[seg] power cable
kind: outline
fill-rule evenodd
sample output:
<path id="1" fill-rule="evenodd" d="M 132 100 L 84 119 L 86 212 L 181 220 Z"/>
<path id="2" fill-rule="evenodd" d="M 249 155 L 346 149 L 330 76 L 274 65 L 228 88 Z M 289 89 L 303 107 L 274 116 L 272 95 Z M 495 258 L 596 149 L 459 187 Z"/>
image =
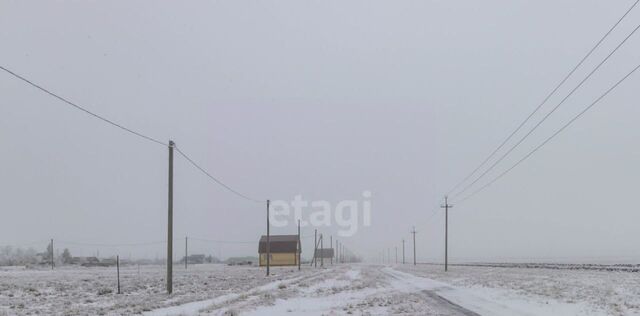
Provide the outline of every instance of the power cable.
<path id="1" fill-rule="evenodd" d="M 182 151 L 176 145 L 175 148 L 180 155 L 181 155 L 195 167 L 212 180 L 216 183 L 225 188 L 229 191 L 240 197 L 253 202 L 259 203 L 263 203 L 267 200 L 260 200 L 252 198 L 237 191 L 232 188 L 213 176 L 211 174 L 198 164 Z"/>
<path id="2" fill-rule="evenodd" d="M 491 181 L 469 195 L 457 202 L 458 204 L 464 202 L 485 189 L 503 177 L 531 156 L 555 137 L 563 131 L 599 102 L 613 90 L 617 87 L 630 76 L 636 71 L 640 68 L 640 63 L 628 73 L 611 87 L 603 94 L 588 106 L 575 116 L 567 123 L 558 130 L 539 145 L 536 147 L 525 156 L 508 169 L 500 174 L 495 178 Z"/>
<path id="3" fill-rule="evenodd" d="M 587 76 L 575 87 L 549 112 L 515 144 L 477 178 L 469 184 L 461 191 L 454 195 L 453 198 L 460 196 L 492 170 L 522 143 L 545 121 L 576 91 L 617 51 L 640 27 L 640 24 L 633 29 L 633 31 L 626 36 L 623 41 L 618 44 Z"/>
<path id="4" fill-rule="evenodd" d="M 113 121 L 95 113 L 65 98 L 60 96 L 41 86 L 12 71 L 0 65 L 0 69 L 21 80 L 55 98 L 69 105 L 90 115 L 125 131 L 142 138 L 147 140 L 164 146 L 168 146 L 168 144 L 151 137 L 135 131 L 131 129 Z"/>
<path id="5" fill-rule="evenodd" d="M 640 1 L 640 0 L 636 0 L 633 4 L 622 16 L 589 51 L 580 61 L 554 88 L 532 112 L 518 126 L 497 148 L 492 151 L 490 155 L 483 160 L 476 168 L 461 181 L 455 185 L 452 189 L 448 191 L 446 195 L 449 195 L 455 191 L 481 169 L 498 151 L 504 147 L 509 140 L 511 140 L 514 135 L 522 129 L 522 128 L 558 90 L 573 74 L 591 55 L 612 32 Z"/>

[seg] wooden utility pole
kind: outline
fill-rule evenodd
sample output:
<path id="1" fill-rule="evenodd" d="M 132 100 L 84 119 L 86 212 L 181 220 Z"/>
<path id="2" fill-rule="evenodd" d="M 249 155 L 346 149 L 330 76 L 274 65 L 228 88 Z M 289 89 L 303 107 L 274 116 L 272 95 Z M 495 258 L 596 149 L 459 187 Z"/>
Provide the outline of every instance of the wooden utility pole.
<path id="1" fill-rule="evenodd" d="M 448 271 L 448 212 L 449 208 L 453 208 L 453 205 L 448 204 L 448 196 L 445 196 L 445 204 L 440 207 L 445 209 L 445 272 Z"/>
<path id="2" fill-rule="evenodd" d="M 188 267 L 188 238 L 189 237 L 185 236 L 185 256 L 184 261 L 185 259 L 185 271 Z"/>
<path id="3" fill-rule="evenodd" d="M 297 256 L 298 269 L 300 272 L 301 268 L 301 235 L 300 224 L 300 220 L 298 220 L 298 253 L 297 251 L 298 258 Z"/>
<path id="4" fill-rule="evenodd" d="M 411 232 L 413 235 L 413 257 L 414 265 L 416 265 L 416 243 L 415 236 L 416 232 L 415 227 L 414 225 L 412 232 Z"/>
<path id="5" fill-rule="evenodd" d="M 169 159 L 168 182 L 168 224 L 167 247 L 167 282 L 166 286 L 168 295 L 172 293 L 172 273 L 173 269 L 172 263 L 173 255 L 172 251 L 173 241 L 173 171 L 174 149 L 175 143 L 170 140 L 169 143 Z"/>
<path id="6" fill-rule="evenodd" d="M 266 251 L 266 257 L 267 255 L 266 261 L 267 265 L 266 270 L 266 276 L 269 276 L 270 272 L 270 231 L 269 212 L 269 208 L 270 202 L 271 201 L 267 200 L 267 232 Z"/>
<path id="7" fill-rule="evenodd" d="M 120 279 L 119 259 L 119 255 L 118 254 L 116 258 L 117 274 L 117 294 L 121 294 Z"/>
<path id="8" fill-rule="evenodd" d="M 405 264 L 405 241 L 406 240 L 402 239 L 402 264 Z"/>

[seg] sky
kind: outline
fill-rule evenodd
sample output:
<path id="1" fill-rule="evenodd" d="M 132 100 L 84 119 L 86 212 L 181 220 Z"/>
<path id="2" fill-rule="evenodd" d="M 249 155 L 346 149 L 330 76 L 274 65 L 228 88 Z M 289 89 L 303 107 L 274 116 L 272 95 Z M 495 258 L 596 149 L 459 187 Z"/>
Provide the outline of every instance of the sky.
<path id="1" fill-rule="evenodd" d="M 309 256 L 315 228 L 326 237 L 333 236 L 364 259 L 379 260 L 383 252 L 400 250 L 405 238 L 407 260 L 412 254 L 411 228 L 415 226 L 418 261 L 442 261 L 444 254 L 444 213 L 439 209 L 443 196 L 489 155 L 548 94 L 634 2 L 630 1 L 149 1 L 0 1 L 0 64 L 95 113 L 164 142 L 173 140 L 183 152 L 227 185 L 255 199 L 292 201 L 298 194 L 308 201 L 327 201 L 333 206 L 344 200 L 364 201 L 363 192 L 371 192 L 371 226 L 360 227 L 353 236 L 337 237 L 340 226 L 302 227 L 304 256 Z M 43 249 L 52 237 L 58 249 L 69 248 L 74 255 L 113 255 L 164 258 L 167 223 L 167 148 L 134 136 L 86 114 L 0 71 L 0 190 L 2 194 L 0 244 Z M 640 74 L 635 74 L 536 154 L 487 189 L 460 204 L 453 197 L 449 218 L 449 250 L 451 261 L 632 261 L 640 259 L 638 246 L 640 213 L 634 205 L 638 176 L 638 89 Z M 174 227 L 177 258 L 183 251 L 183 237 L 190 236 L 190 251 L 224 257 L 257 254 L 257 239 L 266 232 L 266 204 L 244 200 L 213 182 L 180 156 L 175 156 Z M 515 163 L 639 63 L 640 34 L 636 34 L 527 139 L 479 183 L 478 187 Z M 524 128 L 527 132 L 583 79 L 640 22 L 640 8 L 635 9 Z M 272 234 L 296 234 L 295 222 L 272 228 Z"/>

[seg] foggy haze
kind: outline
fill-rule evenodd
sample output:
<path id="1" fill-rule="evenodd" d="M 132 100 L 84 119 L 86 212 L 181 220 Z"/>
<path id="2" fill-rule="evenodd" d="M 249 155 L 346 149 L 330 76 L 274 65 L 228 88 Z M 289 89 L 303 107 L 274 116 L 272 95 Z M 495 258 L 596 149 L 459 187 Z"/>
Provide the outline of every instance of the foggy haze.
<path id="1" fill-rule="evenodd" d="M 0 3 L 0 64 L 67 98 L 114 121 L 166 142 L 171 141 L 225 184 L 253 198 L 290 201 L 298 195 L 312 201 L 363 200 L 363 192 L 371 191 L 371 226 L 360 226 L 355 235 L 338 239 L 355 252 L 370 260 L 407 240 L 407 256 L 412 255 L 410 230 L 415 225 L 418 261 L 441 261 L 444 255 L 444 215 L 439 207 L 444 194 L 476 167 L 530 113 L 629 7 L 630 1 L 346 1 L 245 1 L 186 2 L 156 1 L 62 2 L 4 1 Z M 150 258 L 165 257 L 167 220 L 167 148 L 138 138 L 77 110 L 2 72 L 0 78 L 1 197 L 0 244 L 45 249 L 49 239 L 56 239 L 56 249 L 69 248 L 74 255 L 115 255 Z M 639 174 L 637 89 L 640 76 L 636 73 L 577 122 L 508 175 L 484 191 L 449 211 L 449 251 L 452 261 L 623 261 L 640 259 L 638 222 L 640 217 L 633 199 Z M 182 257 L 184 236 L 190 236 L 189 252 L 228 256 L 257 256 L 258 238 L 266 232 L 266 205 L 241 199 L 210 180 L 180 156 L 175 156 L 174 257 Z M 563 125 L 639 63 L 640 34 L 635 34 L 596 74 L 486 179 L 499 174 Z M 638 24 L 640 12 L 633 12 L 533 119 L 539 120 Z M 311 254 L 314 227 L 303 227 L 303 257 Z M 272 227 L 271 234 L 296 234 L 294 222 L 285 227 Z M 326 236 L 336 236 L 340 227 L 317 227 Z"/>

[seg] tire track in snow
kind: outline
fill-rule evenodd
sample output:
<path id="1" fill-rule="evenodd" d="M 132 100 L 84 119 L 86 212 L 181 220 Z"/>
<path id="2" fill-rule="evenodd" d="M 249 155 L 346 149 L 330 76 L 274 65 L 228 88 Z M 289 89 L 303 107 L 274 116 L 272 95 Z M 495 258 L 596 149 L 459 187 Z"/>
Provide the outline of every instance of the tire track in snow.
<path id="1" fill-rule="evenodd" d="M 428 302 L 431 307 L 439 310 L 446 311 L 453 314 L 449 314 L 447 315 L 474 316 L 481 316 L 481 315 L 465 308 L 437 294 L 435 290 L 420 289 L 407 282 L 407 280 L 385 269 L 381 269 L 382 272 L 393 279 L 397 281 L 416 288 L 424 299 Z"/>

